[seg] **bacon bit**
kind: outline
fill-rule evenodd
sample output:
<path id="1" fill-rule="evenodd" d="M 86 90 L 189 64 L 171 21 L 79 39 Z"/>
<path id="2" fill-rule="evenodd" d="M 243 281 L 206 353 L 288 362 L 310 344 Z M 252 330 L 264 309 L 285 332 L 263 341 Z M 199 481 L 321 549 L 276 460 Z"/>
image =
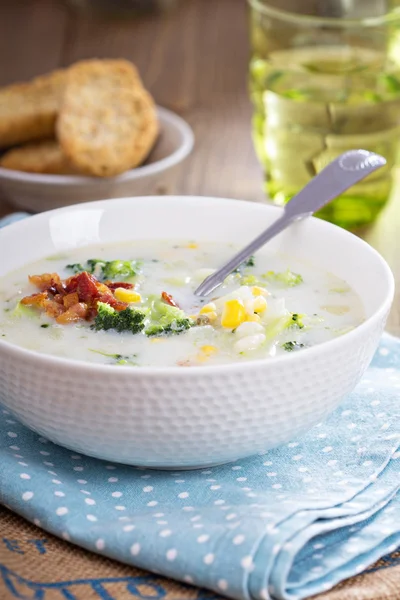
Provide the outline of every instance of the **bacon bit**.
<path id="1" fill-rule="evenodd" d="M 61 295 L 61 296 L 65 295 L 65 288 L 62 282 L 58 283 L 54 283 L 46 290 L 50 293 L 54 295 Z"/>
<path id="2" fill-rule="evenodd" d="M 110 305 L 118 312 L 125 310 L 129 306 L 128 304 L 114 299 L 114 302 L 112 303 L 109 302 Z"/>
<path id="3" fill-rule="evenodd" d="M 66 289 L 67 294 L 74 292 L 78 292 L 79 301 L 84 302 L 92 302 L 94 298 L 98 297 L 99 293 L 98 286 L 101 285 L 97 281 L 92 275 L 85 271 L 73 277 L 67 282 Z"/>
<path id="4" fill-rule="evenodd" d="M 178 308 L 179 308 L 179 306 L 172 297 L 171 295 L 164 291 L 163 291 L 161 295 L 163 300 L 168 304 L 171 306 Z"/>
<path id="5" fill-rule="evenodd" d="M 114 291 L 115 289 L 119 288 L 130 289 L 134 289 L 134 284 L 125 282 L 112 282 L 107 280 L 104 283 L 108 288 Z"/>
<path id="6" fill-rule="evenodd" d="M 48 293 L 46 290 L 45 292 L 37 293 L 31 295 L 23 298 L 22 297 L 21 302 L 23 305 L 32 306 L 36 306 L 42 308 L 44 308 L 45 304 L 45 302 L 48 298 Z"/>
<path id="7" fill-rule="evenodd" d="M 95 299 L 92 306 L 89 306 L 90 312 L 92 315 L 92 308 L 93 310 L 93 316 L 97 316 L 97 304 L 100 302 L 108 304 L 118 312 L 124 310 L 129 307 L 128 303 L 122 302 L 118 300 L 111 294 L 107 294 L 99 297 L 100 298 Z"/>
<path id="8" fill-rule="evenodd" d="M 86 318 L 88 311 L 88 306 L 84 303 L 80 302 L 73 305 L 67 310 L 61 314 L 56 318 L 57 323 L 62 324 L 66 324 L 78 321 Z"/>
<path id="9" fill-rule="evenodd" d="M 57 285 L 61 284 L 60 276 L 56 273 L 44 273 L 46 274 L 29 276 L 29 281 L 34 285 L 41 291 L 43 291 L 56 286 Z"/>
<path id="10" fill-rule="evenodd" d="M 62 314 L 65 310 L 62 304 L 59 303 L 49 299 L 45 301 L 44 307 L 46 314 L 50 317 L 55 318 Z"/>
<path id="11" fill-rule="evenodd" d="M 112 305 L 117 302 L 119 302 L 114 296 L 109 289 L 105 292 L 102 292 L 98 294 L 98 296 L 95 301 L 95 303 L 98 302 L 108 303 L 108 304 Z"/>
<path id="12" fill-rule="evenodd" d="M 97 305 L 95 305 L 91 307 L 88 306 L 88 308 L 87 313 L 85 318 L 88 322 L 89 321 L 93 320 L 96 316 L 98 312 L 97 307 Z"/>
<path id="13" fill-rule="evenodd" d="M 98 281 L 93 275 L 85 271 L 62 281 L 56 273 L 30 276 L 28 281 L 40 288 L 41 292 L 26 297 L 21 300 L 23 304 L 36 307 L 45 311 L 48 316 L 55 318 L 58 323 L 63 324 L 75 322 L 81 319 L 92 320 L 97 314 L 97 303 L 102 302 L 108 304 L 118 311 L 124 310 L 128 307 L 127 303 L 119 301 L 113 294 L 113 290 L 119 287 L 130 289 L 134 288 L 133 284 L 122 282 L 111 282 L 107 285 Z"/>
<path id="14" fill-rule="evenodd" d="M 63 305 L 64 295 L 58 294 L 56 294 L 53 299 L 56 302 Z"/>
<path id="15" fill-rule="evenodd" d="M 118 300 L 111 294 L 104 294 L 106 295 L 101 295 L 99 298 L 95 299 L 93 306 L 96 310 L 96 315 L 97 313 L 97 303 L 100 302 L 108 304 L 113 308 L 118 311 L 121 311 L 126 309 L 129 305 L 126 303 Z"/>
<path id="16" fill-rule="evenodd" d="M 77 292 L 72 292 L 72 293 L 65 295 L 62 299 L 63 305 L 64 305 L 66 309 L 68 309 L 79 302 L 79 297 Z M 55 300 L 57 301 L 56 298 L 55 296 Z"/>

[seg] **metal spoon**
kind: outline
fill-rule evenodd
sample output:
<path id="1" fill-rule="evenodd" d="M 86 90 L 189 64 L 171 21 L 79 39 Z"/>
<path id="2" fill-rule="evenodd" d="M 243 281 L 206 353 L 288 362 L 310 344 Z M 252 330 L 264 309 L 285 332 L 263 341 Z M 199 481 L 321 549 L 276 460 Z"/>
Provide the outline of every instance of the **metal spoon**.
<path id="1" fill-rule="evenodd" d="M 226 277 L 267 242 L 294 222 L 308 217 L 355 184 L 386 164 L 386 160 L 380 155 L 361 149 L 345 152 L 329 164 L 317 175 L 285 206 L 282 216 L 277 220 L 254 240 L 219 269 L 203 281 L 193 293 L 197 296 L 206 296 L 222 284 Z"/>

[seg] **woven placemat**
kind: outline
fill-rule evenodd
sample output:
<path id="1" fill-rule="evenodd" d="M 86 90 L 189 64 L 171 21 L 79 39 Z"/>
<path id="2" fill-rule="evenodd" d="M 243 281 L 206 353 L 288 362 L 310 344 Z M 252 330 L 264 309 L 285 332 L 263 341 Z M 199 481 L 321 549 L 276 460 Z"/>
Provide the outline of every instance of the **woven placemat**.
<path id="1" fill-rule="evenodd" d="M 0 506 L 0 600 L 128 600 L 134 598 L 145 600 L 208 600 L 221 598 L 211 592 L 188 586 L 122 564 L 86 551 L 46 533 L 4 508 Z M 400 551 L 381 560 L 364 573 L 342 583 L 329 592 L 314 597 L 323 600 L 400 600 Z"/>

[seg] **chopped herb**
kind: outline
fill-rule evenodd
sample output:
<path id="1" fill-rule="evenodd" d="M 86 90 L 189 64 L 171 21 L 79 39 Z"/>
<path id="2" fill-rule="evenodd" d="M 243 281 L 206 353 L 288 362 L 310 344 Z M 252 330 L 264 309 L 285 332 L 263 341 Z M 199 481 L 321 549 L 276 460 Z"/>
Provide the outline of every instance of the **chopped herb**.
<path id="1" fill-rule="evenodd" d="M 290 341 L 283 344 L 282 343 L 282 348 L 286 351 L 290 352 L 293 351 L 298 350 L 304 347 L 304 344 L 296 342 L 297 341 Z"/>
<path id="2" fill-rule="evenodd" d="M 249 258 L 236 268 L 233 272 L 234 273 L 238 273 L 244 268 L 254 267 L 255 265 L 255 260 L 254 256 L 250 256 Z"/>
<path id="3" fill-rule="evenodd" d="M 137 356 L 138 355 L 134 354 L 130 356 L 123 355 L 116 353 L 115 354 L 103 352 L 103 351 L 92 349 L 88 349 L 92 352 L 99 354 L 103 356 L 112 358 L 117 361 L 122 360 L 128 360 Z"/>
<path id="4" fill-rule="evenodd" d="M 302 318 L 302 315 L 296 314 L 298 313 L 293 313 L 292 316 L 292 321 L 291 325 L 293 325 L 301 329 L 305 326 L 304 325 Z"/>
<path id="5" fill-rule="evenodd" d="M 127 364 L 135 366 L 137 366 L 137 364 L 132 361 L 132 359 L 137 357 L 137 355 L 135 354 L 129 355 L 125 355 L 125 356 L 117 353 L 115 354 L 108 353 L 93 349 L 89 349 L 90 351 L 101 355 L 110 358 L 114 360 L 116 365 L 123 365 Z"/>
<path id="6" fill-rule="evenodd" d="M 75 273 L 79 273 L 84 271 L 85 269 L 80 263 L 76 263 L 74 264 L 69 264 L 64 268 L 71 270 Z"/>
<path id="7" fill-rule="evenodd" d="M 254 256 L 250 256 L 244 264 L 247 267 L 254 267 L 255 265 L 255 260 Z"/>
<path id="8" fill-rule="evenodd" d="M 43 328 L 47 328 L 51 326 L 47 323 L 43 323 L 45 324 L 41 324 L 40 327 Z"/>
<path id="9" fill-rule="evenodd" d="M 63 260 L 63 259 L 67 258 L 67 255 L 63 253 L 58 253 L 60 254 L 57 254 L 47 257 L 46 260 L 49 261 Z"/>

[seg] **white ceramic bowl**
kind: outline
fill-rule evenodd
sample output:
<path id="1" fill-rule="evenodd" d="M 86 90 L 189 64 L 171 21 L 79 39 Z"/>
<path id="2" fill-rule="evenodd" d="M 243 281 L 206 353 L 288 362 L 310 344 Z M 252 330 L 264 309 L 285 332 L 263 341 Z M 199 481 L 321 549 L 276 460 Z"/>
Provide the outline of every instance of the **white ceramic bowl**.
<path id="1" fill-rule="evenodd" d="M 284 251 L 310 261 L 348 281 L 363 299 L 367 318 L 358 328 L 329 342 L 295 353 L 270 359 L 219 366 L 151 368 L 107 366 L 88 364 L 41 354 L 14 346 L 0 339 L 0 400 L 17 418 L 40 434 L 73 450 L 112 461 L 158 468 L 191 468 L 233 461 L 277 446 L 306 431 L 332 411 L 357 383 L 371 360 L 380 338 L 394 293 L 393 277 L 387 265 L 374 249 L 353 235 L 324 221 L 312 218 L 295 225 L 272 241 L 263 251 Z M 279 208 L 247 202 L 197 197 L 143 197 L 91 203 L 43 213 L 0 230 L 0 275 L 47 255 L 94 243 L 108 243 L 141 239 L 189 239 L 247 243 L 280 214 Z"/>
<path id="2" fill-rule="evenodd" d="M 113 178 L 100 178 L 70 175 L 43 175 L 0 168 L 0 195 L 11 205 L 33 212 L 39 212 L 85 202 L 105 199 L 170 193 L 176 177 L 178 168 L 184 159 L 191 153 L 194 143 L 194 136 L 191 128 L 181 117 L 166 109 L 157 107 L 160 126 L 160 137 L 144 165 Z"/>

